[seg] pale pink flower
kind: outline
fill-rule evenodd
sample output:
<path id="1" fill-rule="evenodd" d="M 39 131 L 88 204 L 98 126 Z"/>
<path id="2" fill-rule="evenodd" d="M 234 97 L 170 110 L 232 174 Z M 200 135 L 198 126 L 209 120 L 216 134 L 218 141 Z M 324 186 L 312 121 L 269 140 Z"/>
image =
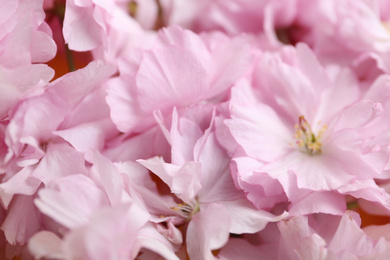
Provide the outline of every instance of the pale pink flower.
<path id="1" fill-rule="evenodd" d="M 50 257 L 57 255 L 61 259 L 83 259 L 87 258 L 98 259 L 134 259 L 145 250 L 150 250 L 156 254 L 172 259 L 176 259 L 170 244 L 149 222 L 150 216 L 138 199 L 135 194 L 129 194 L 126 189 L 123 176 L 111 161 L 96 152 L 89 154 L 93 164 L 88 177 L 82 174 L 75 174 L 57 179 L 51 182 L 44 188 L 39 191 L 39 197 L 34 201 L 40 211 L 62 225 L 65 229 L 51 230 L 55 233 L 59 232 L 61 235 L 54 244 L 48 244 L 44 241 L 54 235 L 46 232 L 38 233 L 30 242 L 30 249 L 34 255 Z"/>
<path id="2" fill-rule="evenodd" d="M 71 0 L 66 2 L 66 5 L 63 32 L 65 40 L 71 50 L 80 51 L 93 51 L 95 58 L 102 59 L 110 63 L 116 64 L 118 57 L 120 60 L 123 53 L 129 52 L 135 47 L 145 47 L 151 44 L 155 34 L 144 30 L 137 21 L 133 19 L 121 5 L 121 1 L 103 1 L 97 0 L 79 1 Z M 142 21 L 145 23 L 151 23 L 147 21 Z M 141 11 L 145 9 L 141 8 Z"/>
<path id="3" fill-rule="evenodd" d="M 109 208 L 100 209 L 94 213 L 85 225 L 79 226 L 67 232 L 62 239 L 51 233 L 44 231 L 36 234 L 29 242 L 29 249 L 36 258 L 45 257 L 60 259 L 126 259 L 137 259 L 144 254 L 150 254 L 156 259 L 162 256 L 167 259 L 178 259 L 173 252 L 167 240 L 161 235 L 148 223 L 148 214 L 134 204 L 124 204 Z"/>
<path id="4" fill-rule="evenodd" d="M 236 157 L 249 157 L 257 160 L 257 165 L 248 171 L 239 172 L 242 166 L 238 166 L 237 176 L 244 182 L 257 183 L 255 175 L 265 174 L 280 183 L 289 200 L 294 203 L 303 202 L 304 197 L 323 195 L 323 209 L 317 204 L 312 213 L 324 211 L 333 214 L 339 214 L 344 211 L 342 196 L 333 192 L 337 190 L 344 194 L 355 191 L 360 184 L 362 192 L 365 186 L 370 184 L 364 182 L 380 176 L 389 160 L 388 138 L 378 141 L 377 136 L 386 133 L 388 122 L 383 106 L 387 106 L 387 100 L 383 105 L 375 100 L 365 99 L 358 86 L 356 80 L 348 70 L 340 70 L 334 75 L 325 72 L 307 46 L 299 44 L 293 56 L 288 48 L 285 53 L 277 54 L 264 53 L 253 80 L 254 88 L 245 80 L 233 88 L 230 106 L 231 116 L 226 123 L 233 137 L 245 153 Z M 359 194 L 369 200 L 379 201 L 390 210 L 390 196 L 376 187 L 381 199 L 363 192 Z M 306 214 L 310 213 L 308 202 L 301 205 L 302 213 Z M 381 88 L 385 82 L 381 84 L 373 84 L 372 88 Z M 279 187 L 271 179 L 273 187 Z M 281 196 L 280 190 L 274 195 Z M 313 197 L 311 203 L 319 199 Z"/>
<path id="5" fill-rule="evenodd" d="M 33 93 L 40 90 L 47 85 L 54 75 L 54 71 L 46 65 L 40 64 L 29 64 L 10 69 L 5 68 L 0 65 L 0 90 L 2 94 L 0 97 L 0 120 L 7 119 L 11 114 L 12 108 L 21 100 L 27 97 Z"/>
<path id="6" fill-rule="evenodd" d="M 152 49 L 140 52 L 136 52 L 128 62 L 129 67 L 123 76 L 110 80 L 107 101 L 111 109 L 111 116 L 120 131 L 142 131 L 155 122 L 152 114 L 154 110 L 161 110 L 163 114 L 170 114 L 173 107 L 185 107 L 205 102 L 218 102 L 227 98 L 227 91 L 232 84 L 247 71 L 251 63 L 251 53 L 243 38 L 237 38 L 231 39 L 221 34 L 214 34 L 202 37 L 176 26 L 171 27 L 161 30 Z"/>
<path id="7" fill-rule="evenodd" d="M 224 260 L 237 260 L 244 259 L 248 260 L 267 259 L 276 259 L 275 255 L 276 255 L 275 251 L 278 248 L 272 248 L 268 251 L 274 250 L 274 254 L 268 254 L 258 246 L 253 245 L 244 239 L 238 238 L 230 238 L 226 245 L 222 248 L 219 254 L 219 259 Z"/>
<path id="8" fill-rule="evenodd" d="M 100 62 L 92 62 L 85 68 L 68 74 L 52 83 L 40 93 L 30 98 L 23 100 L 14 111 L 7 127 L 5 141 L 8 147 L 8 153 L 5 159 L 6 163 L 12 159 L 16 160 L 17 165 L 22 166 L 34 164 L 42 157 L 44 152 L 41 145 L 47 142 L 54 137 L 53 132 L 57 130 L 69 114 L 93 91 L 101 87 L 102 82 L 108 78 L 113 72 L 113 68 Z"/>
<path id="9" fill-rule="evenodd" d="M 203 130 L 200 126 L 201 116 L 195 118 L 185 116 L 191 114 L 190 110 L 184 111 L 181 117 L 175 109 L 172 116 L 172 125 L 168 136 L 172 146 L 172 163 L 166 163 L 161 158 L 155 157 L 148 160 L 139 160 L 140 163 L 157 175 L 171 188 L 171 192 L 184 201 L 173 207 L 172 215 L 177 215 L 181 217 L 183 222 L 189 221 L 186 238 L 187 250 L 191 259 L 216 259 L 210 251 L 222 247 L 228 240 L 229 232 L 238 234 L 245 233 L 253 233 L 264 228 L 269 221 L 276 221 L 284 217 L 284 214 L 278 217 L 268 212 L 255 209 L 234 186 L 229 169 L 229 159 L 218 144 L 213 129 L 213 115 L 211 115 L 209 127 Z"/>
<path id="10" fill-rule="evenodd" d="M 110 140 L 118 135 L 118 131 L 110 118 L 110 109 L 105 101 L 106 93 L 105 86 L 101 85 L 89 93 L 85 99 L 84 99 L 72 109 L 58 128 L 58 129 L 52 133 L 61 137 L 72 145 L 77 150 L 81 152 L 86 152 L 96 150 L 103 150 L 107 140 Z"/>
<path id="11" fill-rule="evenodd" d="M 198 32 L 218 30 L 230 34 L 238 34 L 243 32 L 258 33 L 263 32 L 265 26 L 266 20 L 272 20 L 271 23 L 277 28 L 288 27 L 295 18 L 297 5 L 296 1 L 243 0 L 219 1 L 211 0 L 213 1 L 177 0 L 162 0 L 161 4 L 165 21 L 168 25 L 177 24 L 183 27 Z"/>
<path id="12" fill-rule="evenodd" d="M 388 256 L 385 250 L 390 246 L 386 236 L 381 232 L 379 228 L 374 226 L 362 230 L 360 227 L 360 218 L 356 213 L 348 211 L 341 218 L 327 215 L 314 215 L 307 217 L 302 216 L 285 221 L 278 222 L 278 226 L 281 233 L 282 243 L 287 247 L 283 248 L 292 255 L 291 259 L 312 259 L 318 257 L 318 259 L 378 259 L 379 256 Z M 366 229 L 370 233 L 370 237 L 366 232 Z"/>
<path id="13" fill-rule="evenodd" d="M 32 235 L 39 231 L 41 224 L 39 220 L 40 213 L 34 206 L 32 202 L 33 196 L 17 195 L 13 201 L 12 206 L 8 209 L 7 216 L 2 223 L 1 229 L 3 230 L 7 240 L 9 243 L 15 245 L 15 244 L 24 245 L 29 239 Z"/>
<path id="14" fill-rule="evenodd" d="M 32 195 L 36 192 L 41 183 L 48 184 L 55 179 L 78 173 L 85 173 L 87 172 L 83 155 L 75 150 L 67 143 L 61 143 L 55 144 L 51 143 L 47 145 L 45 153 L 38 165 L 24 167 L 8 178 L 8 176 L 5 177 L 0 185 L 0 197 L 3 207 L 7 208 L 15 194 Z M 11 175 L 12 171 L 8 170 L 6 174 Z M 70 160 L 73 164 L 68 164 Z"/>
<path id="15" fill-rule="evenodd" d="M 240 259 L 285 259 L 292 260 L 321 259 L 325 260 L 344 259 L 379 259 L 388 257 L 389 240 L 388 233 L 389 226 L 372 226 L 361 229 L 359 215 L 355 212 L 347 211 L 341 216 L 336 216 L 324 214 L 312 214 L 308 216 L 299 216 L 286 220 L 279 221 L 278 223 L 271 223 L 263 230 L 253 235 L 245 235 L 240 238 L 231 238 L 227 244 L 220 252 L 221 259 L 237 260 Z"/>
<path id="16" fill-rule="evenodd" d="M 282 250 L 279 245 L 280 241 L 280 232 L 277 226 L 277 223 L 269 223 L 264 229 L 257 233 L 253 234 L 245 234 L 237 238 L 230 238 L 228 242 L 220 251 L 219 255 L 220 259 L 227 260 L 233 260 L 246 259 L 250 260 L 261 259 L 289 259 L 289 255 Z"/>
<path id="17" fill-rule="evenodd" d="M 82 116 L 76 117 L 72 115 L 72 110 L 81 107 L 91 92 L 100 87 L 100 82 L 112 72 L 110 68 L 102 64 L 94 63 L 86 68 L 68 75 L 52 83 L 49 88 L 44 89 L 34 95 L 23 100 L 13 112 L 11 119 L 5 129 L 5 139 L 7 147 L 7 154 L 3 154 L 5 174 L 0 185 L 0 197 L 3 207 L 12 212 L 19 207 L 16 202 L 20 196 L 27 196 L 24 208 L 28 209 L 33 206 L 32 201 L 41 184 L 47 185 L 59 178 L 76 174 L 86 174 L 84 155 L 53 134 L 56 129 L 70 125 L 67 120 L 72 119 L 73 124 L 84 124 L 93 118 L 94 114 L 89 112 L 89 116 Z M 30 214 L 30 220 L 39 223 L 40 213 L 35 215 Z M 10 217 L 17 225 L 23 226 L 23 219 Z M 9 220 L 4 223 L 4 228 L 10 229 Z M 31 225 L 31 228 L 35 227 L 36 231 L 40 229 L 40 225 Z M 7 237 L 8 243 L 16 243 L 13 239 Z M 28 240 L 24 239 L 18 242 L 22 245 Z M 95 73 L 99 73 L 103 78 L 95 77 Z M 27 237 L 32 235 L 25 231 Z M 95 110 L 97 116 L 99 110 Z M 106 114 L 108 119 L 108 109 Z M 95 100 L 91 98 L 90 102 Z"/>
<path id="18" fill-rule="evenodd" d="M 0 120 L 6 119 L 10 116 L 12 108 L 21 100 L 30 94 L 44 87 L 54 77 L 54 71 L 46 65 L 38 63 L 47 62 L 55 56 L 57 48 L 52 36 L 52 32 L 44 20 L 45 14 L 42 5 L 42 1 L 22 1 L 6 1 L 2 3 L 2 7 L 0 13 L 0 83 Z"/>
<path id="19" fill-rule="evenodd" d="M 54 131 L 71 124 L 67 123 L 67 119 L 71 119 L 74 124 L 81 124 L 97 118 L 92 116 L 100 114 L 98 113 L 76 117 L 72 115 L 73 111 L 86 102 L 93 92 L 101 87 L 101 82 L 111 75 L 112 71 L 111 67 L 98 62 L 93 62 L 84 69 L 69 74 L 57 80 L 44 88 L 38 89 L 30 94 L 20 101 L 10 115 L 9 121 L 4 127 L 4 137 L 7 153 L 2 155 L 2 167 L 5 173 L 2 177 L 2 182 L 0 186 L 0 198 L 3 206 L 10 213 L 2 226 L 4 231 L 8 234 L 6 238 L 8 243 L 23 246 L 31 235 L 42 228 L 41 212 L 37 211 L 33 204 L 33 200 L 37 191 L 41 185 L 47 185 L 59 179 L 76 174 L 86 174 L 84 155 L 65 142 L 61 138 L 54 135 Z M 19 217 L 15 217 L 20 208 L 24 210 Z M 106 116 L 109 120 L 108 107 L 106 106 Z M 111 122 L 112 130 L 116 129 Z M 55 205 L 59 201 L 51 203 Z M 11 237 L 18 235 L 18 238 Z M 15 227 L 20 227 L 20 231 Z"/>
<path id="20" fill-rule="evenodd" d="M 42 6 L 43 0 L 33 1 L 22 0 L 18 1 L 6 1 L 2 7 L 0 13 L 0 64 L 5 67 L 12 68 L 29 65 L 33 63 L 38 63 L 47 62 L 55 56 L 56 52 L 56 45 L 52 37 L 52 33 L 48 25 L 44 22 L 45 14 Z"/>
<path id="21" fill-rule="evenodd" d="M 390 120 L 390 61 L 389 4 L 383 0 L 226 0 L 3 0 L 0 5 L 0 201 L 0 259 L 11 259 L 188 259 L 200 260 L 229 259 L 388 259 L 390 250 L 389 225 L 360 228 L 360 216 L 347 210 L 357 203 L 362 214 L 388 216 L 390 208 Z M 51 83 L 55 71 L 45 64 L 53 58 L 57 50 L 51 29 L 63 31 L 54 35 L 61 48 L 62 35 L 72 53 L 85 50 L 95 59 L 83 69 L 69 73 Z M 55 13 L 58 24 L 50 28 L 45 21 L 45 11 Z"/>
<path id="22" fill-rule="evenodd" d="M 137 135 L 120 135 L 109 142 L 106 143 L 106 146 L 102 153 L 109 158 L 114 162 L 134 161 L 138 159 L 146 159 L 158 155 L 166 158 L 170 158 L 170 147 L 161 130 L 157 125 Z"/>
<path id="23" fill-rule="evenodd" d="M 361 79 L 372 81 L 380 73 L 389 72 L 390 59 L 387 57 L 390 50 L 390 35 L 386 25 L 386 16 L 381 15 L 381 12 L 386 12 L 386 6 L 380 1 L 367 1 L 363 0 L 353 1 L 349 0 L 335 1 L 317 0 L 313 1 L 301 0 L 297 2 L 299 7 L 294 26 L 287 30 L 287 34 L 292 38 L 296 38 L 293 42 L 303 41 L 310 45 L 317 56 L 323 62 L 350 66 L 355 69 Z"/>

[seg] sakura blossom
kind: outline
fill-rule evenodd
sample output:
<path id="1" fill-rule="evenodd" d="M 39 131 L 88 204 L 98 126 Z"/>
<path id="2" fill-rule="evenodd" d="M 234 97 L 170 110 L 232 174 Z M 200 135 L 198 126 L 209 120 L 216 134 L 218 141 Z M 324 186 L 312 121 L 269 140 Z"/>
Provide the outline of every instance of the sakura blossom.
<path id="1" fill-rule="evenodd" d="M 105 259 L 184 260 L 301 259 L 386 259 L 390 257 L 390 58 L 390 3 L 386 0 L 279 0 L 225 0 L 4 0 L 0 5 L 0 259 L 51 259 L 64 260 Z"/>

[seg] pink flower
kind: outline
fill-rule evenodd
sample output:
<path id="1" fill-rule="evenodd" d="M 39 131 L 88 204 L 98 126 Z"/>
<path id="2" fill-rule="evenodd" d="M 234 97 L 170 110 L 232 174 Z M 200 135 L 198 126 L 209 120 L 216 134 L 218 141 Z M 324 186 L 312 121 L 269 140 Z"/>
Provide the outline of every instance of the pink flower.
<path id="1" fill-rule="evenodd" d="M 202 38 L 192 32 L 184 30 L 176 26 L 161 30 L 152 49 L 139 53 L 135 52 L 136 64 L 132 59 L 131 71 L 127 70 L 123 76 L 109 82 L 109 93 L 107 101 L 111 109 L 111 115 L 119 130 L 124 132 L 131 131 L 141 131 L 147 128 L 154 122 L 152 116 L 153 110 L 161 110 L 163 114 L 170 114 L 173 107 L 185 107 L 198 104 L 202 102 L 217 102 L 226 98 L 227 91 L 234 82 L 245 73 L 249 66 L 251 61 L 249 48 L 241 38 L 232 39 L 220 34 L 209 35 Z"/>
<path id="2" fill-rule="evenodd" d="M 312 214 L 308 216 L 299 216 L 286 220 L 282 220 L 276 224 L 272 223 L 263 230 L 254 235 L 247 235 L 240 238 L 231 238 L 228 243 L 220 252 L 221 259 L 257 259 L 261 257 L 268 259 L 287 259 L 291 260 L 300 259 L 377 259 L 388 256 L 389 241 L 387 233 L 389 226 L 372 226 L 365 228 L 360 228 L 360 218 L 356 212 L 347 211 L 341 216 L 335 216 L 323 214 Z"/>
<path id="3" fill-rule="evenodd" d="M 246 233 L 253 233 L 264 228 L 269 221 L 277 221 L 285 216 L 285 214 L 278 217 L 268 212 L 257 210 L 245 199 L 242 193 L 235 189 L 228 166 L 229 159 L 216 141 L 212 117 L 210 126 L 202 131 L 198 121 L 184 116 L 192 114 L 188 110 L 180 117 L 175 109 L 172 116 L 172 124 L 169 136 L 172 147 L 172 163 L 166 163 L 161 158 L 155 157 L 148 160 L 137 160 L 143 165 L 157 175 L 171 188 L 171 192 L 183 201 L 176 206 L 172 206 L 172 215 L 177 215 L 181 217 L 183 222 L 189 222 L 186 236 L 187 250 L 191 259 L 215 259 L 210 250 L 221 248 L 228 240 L 229 232 L 237 234 Z"/>
<path id="4" fill-rule="evenodd" d="M 18 160 L 17 164 L 22 165 L 29 165 L 34 164 L 43 156 L 43 151 L 40 145 L 46 142 L 51 138 L 54 138 L 53 132 L 59 130 L 60 126 L 82 100 L 92 92 L 101 87 L 101 83 L 109 77 L 113 72 L 112 67 L 99 62 L 92 62 L 85 68 L 67 75 L 51 83 L 43 92 L 22 101 L 15 110 L 7 126 L 5 139 L 9 149 L 5 162 L 13 158 Z"/>
<path id="5" fill-rule="evenodd" d="M 46 65 L 38 63 L 47 62 L 55 56 L 57 48 L 52 36 L 52 32 L 44 20 L 45 14 L 42 5 L 42 1 L 22 1 L 6 1 L 2 6 L 0 13 L 0 90 L 0 120 L 6 119 L 11 113 L 11 109 L 21 100 L 44 87 L 54 76 L 54 71 Z"/>
<path id="6" fill-rule="evenodd" d="M 386 255 L 383 249 L 388 247 L 389 242 L 383 237 L 376 232 L 374 227 L 370 229 L 372 234 L 376 234 L 373 238 L 366 234 L 364 230 L 360 229 L 360 220 L 357 214 L 353 212 L 347 211 L 341 219 L 330 216 L 321 216 L 299 217 L 286 221 L 281 221 L 278 225 L 283 241 L 281 245 L 285 244 L 287 246 L 284 250 L 294 255 L 298 256 L 298 259 L 311 259 L 315 257 L 321 256 L 321 259 L 377 259 L 377 257 Z M 327 223 L 325 228 L 324 223 Z"/>
<path id="7" fill-rule="evenodd" d="M 353 1 L 349 0 L 337 1 L 326 1 L 322 0 L 310 1 L 302 0 L 298 2 L 299 6 L 297 15 L 294 26 L 287 30 L 287 34 L 290 34 L 290 38 L 295 38 L 294 42 L 303 41 L 310 45 L 316 54 L 318 59 L 326 63 L 335 63 L 353 67 L 361 79 L 372 81 L 380 73 L 389 72 L 389 59 L 387 58 L 390 48 L 390 35 L 385 25 L 386 16 L 381 16 L 381 12 L 385 12 L 387 6 L 379 1 Z"/>
<path id="8" fill-rule="evenodd" d="M 85 225 L 77 227 L 66 233 L 62 240 L 52 233 L 45 231 L 36 234 L 29 242 L 29 247 L 32 253 L 37 257 L 54 257 L 62 259 L 134 259 L 139 255 L 147 254 L 150 250 L 156 259 L 160 256 L 170 259 L 178 259 L 173 252 L 165 238 L 157 232 L 154 228 L 147 224 L 148 214 L 134 204 L 124 204 L 109 208 L 102 209 L 94 213 Z"/>
<path id="9" fill-rule="evenodd" d="M 33 63 L 38 63 L 47 62 L 55 56 L 57 48 L 52 37 L 52 33 L 48 25 L 44 22 L 45 14 L 42 5 L 43 0 L 35 1 L 22 0 L 18 1 L 8 1 L 4 4 L 0 14 L 0 26 L 1 30 L 0 37 L 0 64 L 5 67 L 12 68 L 29 65 Z"/>
<path id="10" fill-rule="evenodd" d="M 71 0 L 66 2 L 65 16 L 63 30 L 65 40 L 71 50 L 80 51 L 87 51 L 92 50 L 95 58 L 101 59 L 113 64 L 117 64 L 117 59 L 122 59 L 123 53 L 130 52 L 135 47 L 144 47 L 150 45 L 151 41 L 154 37 L 154 33 L 150 33 L 143 30 L 140 25 L 132 18 L 128 14 L 126 8 L 121 7 L 121 1 L 100 1 L 96 0 L 80 1 Z M 143 23 L 150 23 L 147 18 L 143 19 Z M 146 15 L 151 14 L 147 11 Z M 144 11 L 143 7 L 140 11 Z"/>
<path id="11" fill-rule="evenodd" d="M 363 98 L 353 76 L 346 70 L 342 70 L 332 79 L 326 73 L 307 46 L 299 44 L 296 49 L 296 56 L 284 56 L 287 52 L 279 54 L 264 54 L 258 66 L 257 73 L 253 81 L 254 89 L 244 80 L 232 90 L 232 99 L 230 104 L 231 118 L 225 121 L 233 137 L 246 154 L 238 154 L 237 157 L 246 156 L 258 160 L 257 166 L 249 171 L 237 173 L 239 179 L 255 185 L 256 177 L 251 178 L 250 175 L 255 174 L 259 176 L 266 174 L 280 183 L 290 201 L 296 203 L 314 192 L 324 193 L 324 208 L 318 207 L 313 212 L 341 213 L 345 210 L 344 206 L 335 211 L 327 206 L 325 201 L 333 202 L 327 205 L 342 205 L 341 197 L 331 193 L 344 187 L 342 194 L 349 193 L 347 188 L 349 184 L 364 185 L 362 181 L 379 177 L 388 162 L 389 154 L 387 147 L 388 139 L 377 142 L 375 136 L 384 134 L 388 126 L 383 107 L 387 105 L 387 101 L 383 104 Z M 390 197 L 377 187 L 378 192 L 382 194 L 382 202 L 386 201 L 385 206 L 389 209 Z M 376 88 L 385 83 L 381 80 L 382 84 L 374 84 L 371 88 Z M 242 166 L 238 166 L 239 172 Z"/>
<path id="12" fill-rule="evenodd" d="M 390 25 L 389 4 L 383 0 L 226 0 L 34 0 L 2 0 L 0 11 L 0 184 L 0 259 L 173 259 L 209 260 L 220 259 L 390 259 L 389 225 L 369 226 L 389 222 L 390 202 L 390 75 Z M 90 63 L 80 70 L 73 71 L 72 54 L 89 56 Z M 61 56 L 68 61 L 69 69 L 63 71 L 57 63 Z"/>
<path id="13" fill-rule="evenodd" d="M 286 27 L 290 25 L 295 17 L 297 5 L 296 1 L 270 1 L 264 0 L 260 1 L 252 0 L 235 0 L 227 2 L 213 1 L 197 1 L 163 0 L 161 3 L 166 23 L 170 25 L 177 24 L 185 28 L 198 32 L 218 30 L 230 34 L 230 35 L 245 32 L 255 33 L 262 32 L 267 21 L 266 20 L 271 19 L 272 24 L 279 28 Z"/>
<path id="14" fill-rule="evenodd" d="M 101 81 L 105 80 L 112 72 L 112 68 L 97 62 L 93 62 L 84 69 L 67 75 L 50 84 L 49 87 L 36 89 L 17 104 L 10 114 L 9 121 L 3 127 L 4 148 L 2 155 L 2 167 L 5 173 L 2 177 L 2 182 L 0 186 L 0 196 L 3 207 L 10 213 L 3 223 L 3 229 L 7 234 L 7 242 L 13 244 L 17 243 L 22 247 L 33 234 L 42 228 L 41 218 L 43 213 L 36 210 L 33 201 L 37 192 L 42 185 L 48 185 L 60 179 L 77 174 L 86 174 L 84 155 L 76 150 L 60 138 L 54 135 L 54 131 L 73 124 L 81 124 L 92 119 L 94 114 L 98 116 L 99 112 L 85 116 L 76 117 L 72 115 L 73 110 L 87 101 L 93 91 L 101 87 Z M 72 119 L 72 124 L 67 123 L 67 119 Z M 57 202 L 51 201 L 53 208 Z M 22 217 L 15 217 L 19 212 Z M 108 119 L 108 109 L 106 115 Z"/>
<path id="15" fill-rule="evenodd" d="M 125 190 L 124 179 L 112 162 L 97 152 L 92 152 L 91 157 L 93 164 L 88 177 L 83 174 L 75 174 L 57 179 L 51 182 L 44 188 L 39 191 L 39 197 L 34 201 L 40 211 L 60 224 L 60 228 L 56 227 L 52 232 L 61 234 L 60 238 L 54 238 L 56 242 L 49 245 L 46 241 L 55 235 L 47 232 L 37 233 L 30 241 L 30 249 L 36 257 L 52 257 L 56 255 L 64 259 L 83 259 L 87 258 L 100 259 L 132 259 L 149 250 L 157 254 L 172 259 L 176 259 L 171 245 L 149 222 L 150 216 L 138 199 L 137 194 L 129 193 Z"/>

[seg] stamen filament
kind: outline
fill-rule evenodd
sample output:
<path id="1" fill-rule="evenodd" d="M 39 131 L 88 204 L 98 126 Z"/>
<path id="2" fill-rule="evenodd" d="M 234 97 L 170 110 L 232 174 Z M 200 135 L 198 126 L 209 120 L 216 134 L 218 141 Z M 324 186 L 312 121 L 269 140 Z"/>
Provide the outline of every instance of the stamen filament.
<path id="1" fill-rule="evenodd" d="M 188 221 L 192 218 L 192 216 L 198 212 L 200 211 L 198 202 L 190 202 L 188 203 L 178 203 L 176 207 L 171 207 L 171 209 L 172 209 L 177 212 L 177 213 Z"/>

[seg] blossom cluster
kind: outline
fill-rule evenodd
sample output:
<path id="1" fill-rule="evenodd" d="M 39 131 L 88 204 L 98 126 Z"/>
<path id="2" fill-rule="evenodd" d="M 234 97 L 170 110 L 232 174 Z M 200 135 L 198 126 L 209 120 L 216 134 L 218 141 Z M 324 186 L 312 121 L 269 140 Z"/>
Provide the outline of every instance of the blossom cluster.
<path id="1" fill-rule="evenodd" d="M 3 0 L 0 4 L 0 259 L 108 260 L 113 259 L 189 259 L 193 260 L 292 259 L 390 259 L 390 1 L 385 0 L 34 0 Z"/>

